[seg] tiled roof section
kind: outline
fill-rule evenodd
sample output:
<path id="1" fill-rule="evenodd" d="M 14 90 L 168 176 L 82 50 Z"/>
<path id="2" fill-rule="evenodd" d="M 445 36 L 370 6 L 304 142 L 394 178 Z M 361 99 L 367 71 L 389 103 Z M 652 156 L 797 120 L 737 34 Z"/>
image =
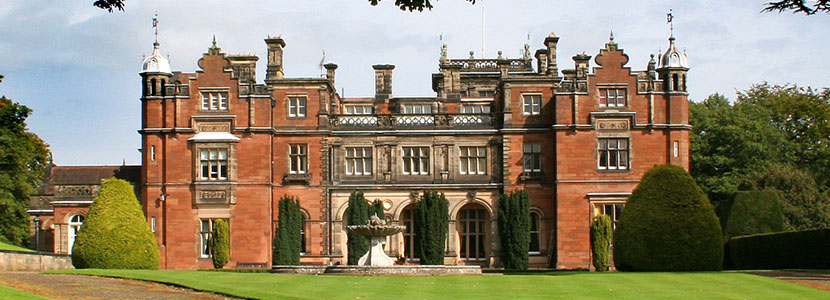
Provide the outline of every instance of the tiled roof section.
<path id="1" fill-rule="evenodd" d="M 83 185 L 100 184 L 102 180 L 113 177 L 125 180 L 135 185 L 139 184 L 141 166 L 52 166 L 51 170 L 47 171 L 47 177 L 45 181 L 52 185 L 61 185 L 74 184 Z"/>

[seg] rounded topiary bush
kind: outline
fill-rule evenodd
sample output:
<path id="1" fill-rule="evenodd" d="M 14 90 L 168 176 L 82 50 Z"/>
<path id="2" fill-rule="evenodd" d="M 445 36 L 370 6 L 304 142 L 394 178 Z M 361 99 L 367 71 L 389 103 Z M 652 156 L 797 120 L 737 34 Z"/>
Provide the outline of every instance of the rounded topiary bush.
<path id="1" fill-rule="evenodd" d="M 159 252 L 153 235 L 141 210 L 132 188 L 128 182 L 120 179 L 111 178 L 104 181 L 98 194 L 91 205 L 84 223 L 76 238 L 72 253 L 72 264 L 77 268 L 134 269 L 157 269 L 159 264 Z"/>
<path id="2" fill-rule="evenodd" d="M 704 193 L 687 171 L 680 167 L 672 165 L 659 165 L 647 172 L 629 198 L 613 236 L 613 252 L 615 267 L 622 271 L 683 271 L 718 270 L 722 268 L 723 254 L 723 245 L 720 224 L 712 206 Z"/>

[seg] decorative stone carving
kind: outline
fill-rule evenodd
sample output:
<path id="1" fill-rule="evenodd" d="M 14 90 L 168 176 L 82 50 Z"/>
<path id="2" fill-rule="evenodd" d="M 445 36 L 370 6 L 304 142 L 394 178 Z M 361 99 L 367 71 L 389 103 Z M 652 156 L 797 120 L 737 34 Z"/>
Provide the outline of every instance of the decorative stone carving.
<path id="1" fill-rule="evenodd" d="M 468 201 L 472 202 L 473 201 L 476 199 L 477 191 L 475 190 L 470 190 L 472 191 L 468 191 L 467 196 Z"/>
<path id="2" fill-rule="evenodd" d="M 208 190 L 199 192 L 199 198 L 200 202 L 225 203 L 227 198 L 227 193 L 223 190 Z"/>
<path id="3" fill-rule="evenodd" d="M 599 130 L 626 130 L 629 128 L 628 123 L 628 121 L 624 120 L 597 120 L 596 123 L 596 129 Z"/>
<path id="4" fill-rule="evenodd" d="M 204 124 L 199 124 L 198 127 L 199 132 L 230 132 L 230 124 L 226 123 L 202 123 Z"/>
<path id="5" fill-rule="evenodd" d="M 81 186 L 57 186 L 56 189 L 57 194 L 61 196 L 93 196 L 97 195 L 100 188 L 100 186 L 96 185 L 85 185 Z"/>

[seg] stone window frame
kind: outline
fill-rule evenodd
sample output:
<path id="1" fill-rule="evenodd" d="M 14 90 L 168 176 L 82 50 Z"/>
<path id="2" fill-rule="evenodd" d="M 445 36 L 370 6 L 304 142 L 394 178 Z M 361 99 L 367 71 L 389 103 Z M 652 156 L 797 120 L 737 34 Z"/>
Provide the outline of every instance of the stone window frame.
<path id="1" fill-rule="evenodd" d="M 528 249 L 528 255 L 538 255 L 542 253 L 542 247 L 541 224 L 542 216 L 541 212 L 536 209 L 531 208 L 530 211 L 531 226 L 530 227 L 530 245 Z M 539 249 L 533 249 L 533 241 L 534 233 L 536 236 L 536 245 Z M 535 231 L 533 227 L 534 221 L 536 226 Z"/>
<path id="2" fill-rule="evenodd" d="M 198 143 L 194 143 L 193 158 L 192 156 L 193 174 L 194 182 L 201 183 L 213 182 L 222 183 L 232 182 L 236 181 L 236 152 L 235 143 L 231 142 L 207 142 L 209 143 L 200 142 Z M 227 151 L 227 178 L 222 180 L 202 179 L 201 152 L 204 149 L 221 149 Z"/>
<path id="3" fill-rule="evenodd" d="M 531 176 L 536 175 L 541 175 L 543 166 L 542 159 L 541 142 L 524 142 L 522 145 L 522 159 L 523 173 Z M 532 167 L 528 168 L 528 159 L 533 160 L 538 163 L 538 169 Z M 538 146 L 538 150 L 534 149 L 534 146 Z M 528 151 L 528 146 L 531 146 L 530 151 Z M 531 161 L 532 165 L 533 161 Z"/>
<path id="4" fill-rule="evenodd" d="M 308 114 L 308 96 L 305 94 L 291 94 L 286 96 L 286 110 L 288 118 L 306 118 Z M 292 107 L 295 110 L 292 114 Z"/>
<path id="5" fill-rule="evenodd" d="M 230 177 L 229 172 L 230 166 L 229 149 L 222 147 L 199 147 L 197 153 L 199 162 L 198 165 L 198 179 L 201 181 L 210 181 L 219 182 L 228 181 Z M 210 158 L 214 151 L 216 152 L 216 159 Z M 216 173 L 214 177 L 212 169 L 216 165 Z M 224 153 L 224 159 L 221 157 Z"/>
<path id="6" fill-rule="evenodd" d="M 287 159 L 289 167 L 288 174 L 308 174 L 308 144 L 304 143 L 292 143 L 288 144 L 289 150 L 287 154 L 288 155 Z M 295 149 L 297 150 L 295 154 Z"/>
<path id="7" fill-rule="evenodd" d="M 431 166 L 432 161 L 431 156 L 432 146 L 408 145 L 406 146 L 401 146 L 401 170 L 403 175 L 427 175 L 431 174 L 432 164 Z M 417 149 L 417 156 L 406 156 L 407 149 L 413 150 Z M 419 171 L 413 172 L 412 168 L 417 166 Z M 413 160 L 417 160 L 417 164 L 413 164 Z M 407 166 L 409 166 L 410 171 L 407 171 Z M 423 152 L 425 148 L 427 152 Z M 409 158 L 409 163 L 406 162 Z M 427 162 L 424 164 L 424 159 Z M 426 168 L 426 171 L 422 170 Z"/>
<path id="8" fill-rule="evenodd" d="M 209 245 L 209 240 L 211 237 L 213 228 L 215 221 L 220 220 L 224 220 L 228 222 L 229 234 L 230 238 L 230 223 L 229 219 L 221 218 L 200 218 L 199 221 L 199 257 L 204 259 L 212 257 L 210 252 Z M 207 223 L 207 227 L 205 226 Z"/>
<path id="9" fill-rule="evenodd" d="M 541 114 L 543 93 L 521 93 L 522 103 L 522 115 L 527 116 L 536 116 Z M 534 100 L 538 100 L 538 103 L 534 103 Z"/>
<path id="10" fill-rule="evenodd" d="M 489 103 L 464 103 L 462 106 L 461 113 L 466 114 L 488 114 L 492 112 L 492 105 Z M 478 110 L 478 112 L 475 111 Z"/>
<path id="11" fill-rule="evenodd" d="M 456 231 L 459 237 L 458 246 L 458 254 L 459 260 L 469 262 L 482 262 L 486 261 L 489 255 L 489 245 L 491 237 L 489 227 L 493 217 L 485 206 L 478 203 L 468 203 L 461 207 L 456 214 Z M 470 222 L 483 227 L 470 233 L 469 230 L 464 230 L 464 224 L 469 228 Z M 483 212 L 485 217 L 475 216 L 471 217 L 467 214 L 471 211 L 478 213 Z M 471 236 L 475 236 L 475 251 L 470 249 Z M 473 253 L 478 255 L 472 258 L 468 256 Z M 468 216 L 462 218 L 462 211 Z M 462 251 L 462 245 L 466 246 Z"/>
<path id="12" fill-rule="evenodd" d="M 597 137 L 597 170 L 631 170 L 631 150 L 632 146 L 630 137 Z M 613 149 L 609 146 L 611 141 L 614 141 L 616 145 Z M 616 162 L 613 167 L 611 163 L 613 157 L 616 157 Z M 621 148 L 621 142 L 624 142 L 626 148 Z M 603 158 L 605 158 L 605 166 L 603 166 Z"/>
<path id="13" fill-rule="evenodd" d="M 347 176 L 372 176 L 374 172 L 374 148 L 370 145 L 350 145 L 343 147 L 344 173 Z M 357 162 L 360 161 L 363 167 L 363 171 L 359 173 L 356 170 Z M 363 156 L 358 156 L 356 155 L 358 148 L 362 152 Z M 353 164 L 350 173 L 350 163 Z M 349 155 L 350 150 L 352 150 L 352 156 Z"/>
<path id="14" fill-rule="evenodd" d="M 230 95 L 229 88 L 200 88 L 199 91 L 200 95 L 199 106 L 199 112 L 226 112 L 230 111 Z M 215 107 L 213 104 L 213 99 L 217 99 Z M 214 93 L 217 97 L 213 98 Z M 224 95 L 224 98 L 221 97 Z M 207 98 L 204 96 L 208 96 Z"/>
<path id="15" fill-rule="evenodd" d="M 609 86 L 602 86 L 597 89 L 597 106 L 604 108 L 612 108 L 627 107 L 629 103 L 629 94 L 627 86 L 621 85 L 611 85 Z M 611 91 L 613 91 L 614 96 L 613 98 L 615 103 L 610 105 L 609 96 Z M 623 96 L 620 96 L 620 92 L 622 92 Z M 622 104 L 619 102 L 622 101 Z"/>
<path id="16" fill-rule="evenodd" d="M 458 171 L 460 175 L 484 175 L 488 174 L 489 163 L 488 158 L 489 147 L 486 145 L 458 145 Z M 476 168 L 475 172 L 470 172 L 470 160 L 475 160 L 476 164 Z M 476 151 L 475 156 L 469 156 L 469 149 L 475 149 Z M 463 166 L 464 159 L 467 159 L 467 169 L 465 170 Z M 484 165 L 480 166 L 482 162 Z M 467 148 L 467 151 L 463 150 Z M 483 150 L 483 152 L 478 151 Z M 483 154 L 483 156 L 478 155 Z"/>

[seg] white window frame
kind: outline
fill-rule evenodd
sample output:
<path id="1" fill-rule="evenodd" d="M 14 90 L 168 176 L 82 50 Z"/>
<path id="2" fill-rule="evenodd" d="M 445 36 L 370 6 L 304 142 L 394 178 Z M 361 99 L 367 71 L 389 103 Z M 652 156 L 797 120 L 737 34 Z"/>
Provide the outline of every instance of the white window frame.
<path id="1" fill-rule="evenodd" d="M 345 105 L 344 110 L 344 114 L 351 115 L 369 115 L 373 114 L 373 109 L 372 105 Z"/>
<path id="2" fill-rule="evenodd" d="M 81 214 L 76 214 L 71 216 L 68 222 L 67 229 L 67 254 L 72 254 L 73 247 L 78 234 L 82 228 L 83 224 L 85 220 L 85 216 Z"/>
<path id="3" fill-rule="evenodd" d="M 523 143 L 523 172 L 529 174 L 540 174 L 542 170 L 541 153 L 541 143 L 529 143 Z"/>
<path id="4" fill-rule="evenodd" d="M 631 146 L 629 138 L 597 138 L 597 168 L 601 170 L 626 170 L 630 168 L 630 152 Z"/>
<path id="5" fill-rule="evenodd" d="M 228 95 L 228 91 L 201 91 L 201 111 L 228 111 L 229 106 Z"/>
<path id="6" fill-rule="evenodd" d="M 307 144 L 289 144 L 289 174 L 306 174 L 308 171 L 307 167 L 308 155 L 308 148 Z"/>
<path id="7" fill-rule="evenodd" d="M 487 114 L 491 113 L 491 106 L 488 104 L 465 104 L 462 108 L 462 113 L 467 114 Z"/>
<path id="8" fill-rule="evenodd" d="M 430 170 L 430 147 L 426 146 L 409 146 L 405 147 L 402 147 L 402 172 L 406 175 L 428 175 Z"/>
<path id="9" fill-rule="evenodd" d="M 531 210 L 530 214 L 531 222 L 530 232 L 531 238 L 531 246 L 534 233 L 536 236 L 538 249 L 535 250 L 528 248 L 529 249 L 528 253 L 531 255 L 536 255 L 541 254 L 542 245 L 541 234 L 541 215 L 539 212 Z M 535 231 L 532 225 L 535 220 L 536 226 Z"/>
<path id="10" fill-rule="evenodd" d="M 597 211 L 601 214 L 607 215 L 611 219 L 612 225 L 612 230 L 616 228 L 617 224 L 618 224 L 620 215 L 625 206 L 626 202 L 603 202 L 599 203 L 594 204 L 598 207 Z M 611 209 L 611 211 L 608 210 Z"/>
<path id="11" fill-rule="evenodd" d="M 600 107 L 623 107 L 627 106 L 627 88 L 600 88 L 598 92 L 599 97 L 599 101 L 598 103 Z"/>
<path id="12" fill-rule="evenodd" d="M 430 104 L 401 104 L 401 113 L 404 114 L 432 114 L 432 105 Z"/>
<path id="13" fill-rule="evenodd" d="M 346 175 L 360 176 L 363 175 L 372 175 L 372 164 L 373 151 L 372 147 L 345 147 Z"/>
<path id="14" fill-rule="evenodd" d="M 539 115 L 541 111 L 542 95 L 540 94 L 523 94 L 522 97 L 522 115 Z"/>
<path id="15" fill-rule="evenodd" d="M 288 117 L 306 117 L 307 113 L 307 97 L 303 96 L 288 96 Z"/>
<path id="16" fill-rule="evenodd" d="M 229 169 L 228 148 L 201 148 L 199 151 L 199 177 L 201 180 L 220 181 L 228 180 Z"/>
<path id="17" fill-rule="evenodd" d="M 487 147 L 483 146 L 459 146 L 459 173 L 466 175 L 475 175 L 486 174 L 487 166 Z"/>
<path id="18" fill-rule="evenodd" d="M 211 237 L 214 223 L 215 219 L 200 219 L 200 257 L 207 258 L 211 257 L 210 249 L 209 245 L 209 241 Z"/>

